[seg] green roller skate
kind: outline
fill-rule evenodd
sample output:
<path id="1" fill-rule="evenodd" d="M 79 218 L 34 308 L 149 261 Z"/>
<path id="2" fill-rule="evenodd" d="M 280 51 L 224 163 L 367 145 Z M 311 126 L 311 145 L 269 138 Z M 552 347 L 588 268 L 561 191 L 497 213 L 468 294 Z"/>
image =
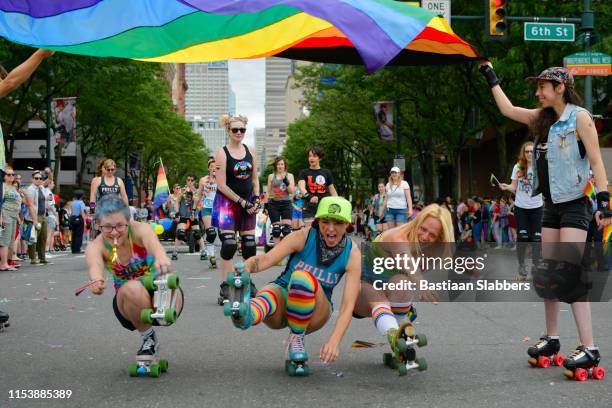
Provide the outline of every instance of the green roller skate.
<path id="1" fill-rule="evenodd" d="M 289 376 L 309 376 L 309 366 L 307 365 L 308 357 L 305 347 L 304 340 L 304 334 L 298 334 L 290 333 L 287 342 L 287 354 L 288 358 L 285 362 L 285 370 Z"/>
<path id="2" fill-rule="evenodd" d="M 427 339 L 425 335 L 415 335 L 414 327 L 411 321 L 407 320 L 402 323 L 398 329 L 391 329 L 387 331 L 387 336 L 392 352 L 383 354 L 383 363 L 393 369 L 397 369 L 400 376 L 406 375 L 409 369 L 415 369 L 422 371 L 427 370 L 427 364 L 424 358 L 416 358 L 416 352 L 414 346 L 423 347 L 427 345 Z"/>
<path id="3" fill-rule="evenodd" d="M 237 327 L 244 330 L 250 327 L 253 319 L 250 306 L 251 288 L 250 274 L 245 271 L 243 262 L 237 262 L 235 268 L 235 272 L 228 272 L 226 282 L 229 288 L 229 301 L 224 303 L 224 315 L 231 317 L 233 324 Z"/>
<path id="4" fill-rule="evenodd" d="M 155 319 L 161 326 L 167 326 L 174 323 L 178 317 L 176 308 L 177 300 L 180 291 L 179 286 L 179 279 L 177 275 L 171 274 L 165 274 L 154 279 L 150 276 L 145 277 L 142 282 L 147 290 L 154 291 L 153 298 L 153 309 L 150 308 L 142 309 L 140 315 L 141 323 L 152 324 Z"/>

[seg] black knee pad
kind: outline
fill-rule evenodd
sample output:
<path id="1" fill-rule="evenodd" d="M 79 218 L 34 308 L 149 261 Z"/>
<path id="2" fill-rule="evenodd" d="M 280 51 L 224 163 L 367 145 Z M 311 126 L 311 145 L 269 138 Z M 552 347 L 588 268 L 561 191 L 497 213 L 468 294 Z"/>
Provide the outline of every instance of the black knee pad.
<path id="1" fill-rule="evenodd" d="M 279 238 L 281 235 L 281 226 L 278 224 L 274 224 L 272 227 L 272 236 L 275 238 Z"/>
<path id="2" fill-rule="evenodd" d="M 176 234 L 176 238 L 180 241 L 186 241 L 186 231 L 183 229 L 178 229 Z"/>
<path id="3" fill-rule="evenodd" d="M 520 242 L 528 242 L 529 240 L 529 235 L 527 230 L 519 230 L 517 236 L 517 241 Z"/>
<path id="4" fill-rule="evenodd" d="M 193 234 L 194 240 L 198 240 L 202 237 L 201 232 L 201 230 L 197 229 L 193 229 Z"/>
<path id="5" fill-rule="evenodd" d="M 253 235 L 245 235 L 241 237 L 242 245 L 242 255 L 245 260 L 250 258 L 251 257 L 256 255 L 256 245 L 255 236 Z"/>
<path id="6" fill-rule="evenodd" d="M 553 273 L 553 280 L 556 284 L 557 297 L 559 301 L 571 304 L 577 301 L 584 301 L 587 294 L 591 286 L 590 283 L 586 282 L 586 276 L 582 276 L 584 271 L 582 265 L 574 264 L 567 262 L 559 262 Z"/>
<path id="7" fill-rule="evenodd" d="M 534 289 L 540 298 L 552 300 L 557 298 L 555 288 L 556 285 L 553 280 L 553 275 L 552 271 L 556 268 L 558 262 L 548 259 L 541 259 L 535 266 L 535 268 L 532 272 Z"/>
<path id="8" fill-rule="evenodd" d="M 221 258 L 225 260 L 231 260 L 236 252 L 237 250 L 237 244 L 236 237 L 234 233 L 224 233 L 219 235 L 222 243 L 220 253 Z"/>
<path id="9" fill-rule="evenodd" d="M 288 235 L 292 232 L 292 229 L 290 225 L 285 224 L 281 227 L 281 231 L 283 236 L 284 237 Z"/>
<path id="10" fill-rule="evenodd" d="M 213 227 L 211 227 L 206 229 L 206 241 L 209 243 L 214 243 L 214 242 L 216 238 L 216 229 Z"/>

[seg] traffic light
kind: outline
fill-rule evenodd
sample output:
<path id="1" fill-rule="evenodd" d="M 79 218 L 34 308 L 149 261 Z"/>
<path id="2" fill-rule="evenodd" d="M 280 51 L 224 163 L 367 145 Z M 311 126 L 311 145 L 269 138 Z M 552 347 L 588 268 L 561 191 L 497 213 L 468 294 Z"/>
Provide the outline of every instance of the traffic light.
<path id="1" fill-rule="evenodd" d="M 485 6 L 486 28 L 487 36 L 489 39 L 498 41 L 507 40 L 508 36 L 507 7 L 508 0 L 485 0 Z"/>

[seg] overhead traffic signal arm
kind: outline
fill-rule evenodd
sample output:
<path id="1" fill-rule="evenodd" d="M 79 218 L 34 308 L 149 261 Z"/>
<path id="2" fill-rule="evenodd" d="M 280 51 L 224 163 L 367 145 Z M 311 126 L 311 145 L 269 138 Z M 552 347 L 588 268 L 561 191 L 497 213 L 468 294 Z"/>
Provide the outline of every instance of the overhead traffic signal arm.
<path id="1" fill-rule="evenodd" d="M 506 40 L 508 37 L 508 33 L 507 8 L 508 0 L 485 0 L 485 15 L 487 23 L 486 28 L 488 38 L 494 40 Z"/>

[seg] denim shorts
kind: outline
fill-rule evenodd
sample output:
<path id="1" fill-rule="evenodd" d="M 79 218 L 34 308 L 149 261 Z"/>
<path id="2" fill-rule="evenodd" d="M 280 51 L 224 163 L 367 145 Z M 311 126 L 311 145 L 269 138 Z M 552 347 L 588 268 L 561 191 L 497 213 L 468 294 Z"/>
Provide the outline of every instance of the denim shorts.
<path id="1" fill-rule="evenodd" d="M 406 223 L 407 221 L 407 209 L 397 209 L 387 208 L 385 215 L 385 221 L 388 222 Z"/>

